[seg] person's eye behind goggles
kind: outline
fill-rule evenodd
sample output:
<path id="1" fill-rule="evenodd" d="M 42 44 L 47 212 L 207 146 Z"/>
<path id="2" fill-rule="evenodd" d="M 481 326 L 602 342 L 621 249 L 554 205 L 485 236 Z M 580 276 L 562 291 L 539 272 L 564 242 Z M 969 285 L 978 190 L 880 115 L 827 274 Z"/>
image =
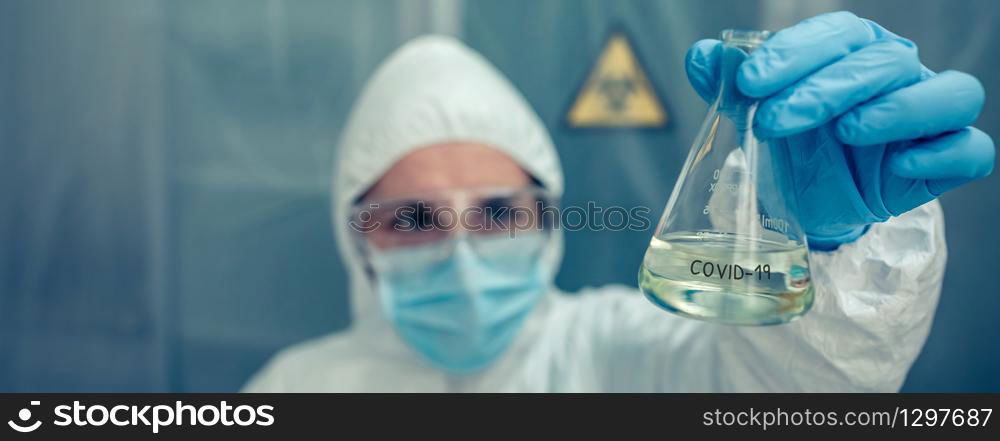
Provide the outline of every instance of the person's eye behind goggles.
<path id="1" fill-rule="evenodd" d="M 438 260 L 448 256 L 456 240 L 467 240 L 474 249 L 505 249 L 498 241 L 527 235 L 547 238 L 558 218 L 556 199 L 544 188 L 533 186 L 518 188 L 489 188 L 461 189 L 389 198 L 367 198 L 355 204 L 351 211 L 350 227 L 363 255 L 406 248 L 419 248 L 418 252 L 427 259 Z M 538 243 L 537 239 L 526 241 L 513 241 L 521 244 Z M 490 247 L 477 245 L 490 242 Z"/>

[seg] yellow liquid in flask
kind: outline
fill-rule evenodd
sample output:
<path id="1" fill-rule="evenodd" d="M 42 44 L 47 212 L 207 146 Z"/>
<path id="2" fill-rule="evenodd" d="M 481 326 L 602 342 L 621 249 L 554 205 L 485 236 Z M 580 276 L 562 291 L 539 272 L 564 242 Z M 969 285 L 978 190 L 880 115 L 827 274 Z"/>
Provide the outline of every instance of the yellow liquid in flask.
<path id="1" fill-rule="evenodd" d="M 679 232 L 653 238 L 643 260 L 639 275 L 639 286 L 648 299 L 660 307 L 683 316 L 731 325 L 765 325 L 785 323 L 805 313 L 812 304 L 814 296 L 808 264 L 808 248 L 802 245 L 780 243 L 751 238 L 743 238 L 732 234 L 708 232 Z"/>

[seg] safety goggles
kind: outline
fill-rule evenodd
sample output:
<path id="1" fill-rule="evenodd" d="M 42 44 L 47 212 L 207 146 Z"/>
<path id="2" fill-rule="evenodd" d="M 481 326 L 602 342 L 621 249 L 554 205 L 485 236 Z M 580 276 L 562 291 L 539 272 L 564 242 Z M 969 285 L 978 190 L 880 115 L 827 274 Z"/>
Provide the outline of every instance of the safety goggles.
<path id="1" fill-rule="evenodd" d="M 512 246 L 523 246 L 528 243 L 537 244 L 545 241 L 533 240 L 507 240 L 519 238 L 545 238 L 549 235 L 557 215 L 555 198 L 542 187 L 532 186 L 517 188 L 483 188 L 459 189 L 378 199 L 365 199 L 352 207 L 349 225 L 358 244 L 364 253 L 406 250 L 418 250 L 425 259 L 438 260 L 450 255 L 457 239 L 465 239 L 477 253 L 489 254 L 493 249 L 503 253 L 507 242 Z"/>

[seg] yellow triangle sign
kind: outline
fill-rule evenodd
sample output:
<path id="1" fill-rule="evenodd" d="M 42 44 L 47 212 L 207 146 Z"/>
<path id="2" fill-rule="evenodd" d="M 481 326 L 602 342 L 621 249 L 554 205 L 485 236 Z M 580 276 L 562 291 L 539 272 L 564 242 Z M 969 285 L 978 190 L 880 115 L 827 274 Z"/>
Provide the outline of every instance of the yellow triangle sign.
<path id="1" fill-rule="evenodd" d="M 624 32 L 616 32 L 611 35 L 584 85 L 576 97 L 566 117 L 570 126 L 580 128 L 600 127 L 629 128 L 648 128 L 663 127 L 668 119 L 667 113 L 642 68 Z"/>

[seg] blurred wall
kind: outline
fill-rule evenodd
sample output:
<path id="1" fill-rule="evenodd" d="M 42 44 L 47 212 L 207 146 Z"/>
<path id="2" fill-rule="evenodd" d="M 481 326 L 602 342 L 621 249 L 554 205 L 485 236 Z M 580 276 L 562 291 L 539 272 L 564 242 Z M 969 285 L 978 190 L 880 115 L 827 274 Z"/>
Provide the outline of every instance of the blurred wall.
<path id="1" fill-rule="evenodd" d="M 478 1 L 90 0 L 0 1 L 0 347 L 0 391 L 235 391 L 274 351 L 291 343 L 347 327 L 345 281 L 330 231 L 327 198 L 332 149 L 353 99 L 378 62 L 405 40 L 429 31 L 458 35 L 489 58 L 522 89 L 554 134 L 568 179 L 565 204 L 646 205 L 659 214 L 706 109 L 687 84 L 682 65 L 684 51 L 694 41 L 730 27 L 778 29 L 819 12 L 847 8 L 917 42 L 925 64 L 933 70 L 960 69 L 979 76 L 990 96 L 1000 89 L 993 52 L 1000 41 L 992 25 L 1000 19 L 1000 4 L 988 0 L 963 2 L 961 9 L 941 1 L 826 2 L 764 1 Z M 989 274 L 1000 260 L 1000 241 L 990 228 L 1000 210 L 995 176 L 945 195 L 950 258 L 944 291 L 932 334 L 906 385 L 909 391 L 1000 391 L 1000 327 L 992 317 L 1000 304 Z M 601 131 L 569 129 L 562 120 L 613 24 L 626 28 L 672 120 L 664 130 Z M 559 285 L 567 290 L 613 282 L 635 284 L 636 271 L 651 231 L 615 232 L 570 232 Z M 1000 137 L 1000 104 L 990 98 L 978 126 Z"/>
<path id="2" fill-rule="evenodd" d="M 139 0 L 122 7 L 121 2 L 0 2 L 0 391 L 107 390 L 135 391 L 166 388 L 169 367 L 167 354 L 169 315 L 165 268 L 167 212 L 164 67 L 162 47 L 163 29 L 158 2 Z"/>

